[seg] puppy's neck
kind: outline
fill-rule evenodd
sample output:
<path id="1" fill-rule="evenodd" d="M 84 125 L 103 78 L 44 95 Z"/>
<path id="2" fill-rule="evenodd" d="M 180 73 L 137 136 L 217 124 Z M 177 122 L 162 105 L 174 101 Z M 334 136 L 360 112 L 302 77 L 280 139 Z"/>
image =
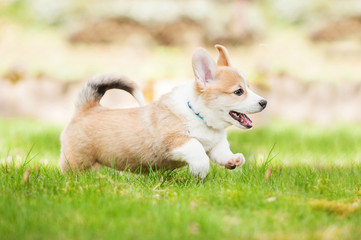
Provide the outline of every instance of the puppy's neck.
<path id="1" fill-rule="evenodd" d="M 170 109 L 173 111 L 178 111 L 179 114 L 185 115 L 187 119 L 193 119 L 192 123 L 193 122 L 199 124 L 199 127 L 206 127 L 212 129 L 216 131 L 223 130 L 230 125 L 222 119 L 218 112 L 212 111 L 204 102 L 202 95 L 195 94 L 195 86 L 194 81 L 173 90 L 170 94 L 170 96 L 173 100 L 168 104 Z"/>
<path id="2" fill-rule="evenodd" d="M 201 114 L 196 112 L 192 106 L 189 100 L 187 103 L 187 104 L 190 110 L 192 110 L 195 115 L 203 121 L 204 121 L 204 117 L 202 116 L 201 115 Z"/>

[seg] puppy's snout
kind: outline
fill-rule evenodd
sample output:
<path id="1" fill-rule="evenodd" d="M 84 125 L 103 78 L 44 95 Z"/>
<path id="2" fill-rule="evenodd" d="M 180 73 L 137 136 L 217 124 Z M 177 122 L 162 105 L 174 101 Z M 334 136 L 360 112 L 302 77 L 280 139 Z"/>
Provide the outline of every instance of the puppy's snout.
<path id="1" fill-rule="evenodd" d="M 259 103 L 259 104 L 262 108 L 263 109 L 266 107 L 267 103 L 268 102 L 264 99 L 262 99 Z"/>

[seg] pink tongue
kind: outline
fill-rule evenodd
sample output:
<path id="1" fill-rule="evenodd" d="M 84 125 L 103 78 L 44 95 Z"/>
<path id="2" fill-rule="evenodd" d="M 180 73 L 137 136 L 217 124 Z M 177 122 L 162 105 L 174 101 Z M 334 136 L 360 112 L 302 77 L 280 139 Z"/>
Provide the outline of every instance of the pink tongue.
<path id="1" fill-rule="evenodd" d="M 252 126 L 252 122 L 251 119 L 250 119 L 244 114 L 240 114 L 241 119 L 242 117 L 242 122 L 241 120 L 242 124 L 249 126 Z"/>

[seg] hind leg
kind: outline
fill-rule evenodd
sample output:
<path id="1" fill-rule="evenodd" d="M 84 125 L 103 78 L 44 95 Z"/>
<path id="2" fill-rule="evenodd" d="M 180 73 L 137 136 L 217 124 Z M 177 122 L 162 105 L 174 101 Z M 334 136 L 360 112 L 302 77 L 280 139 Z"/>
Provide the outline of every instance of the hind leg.
<path id="1" fill-rule="evenodd" d="M 88 152 L 84 151 L 63 151 L 62 149 L 61 156 L 59 162 L 59 166 L 60 168 L 62 173 L 71 172 L 77 172 L 92 169 L 96 170 L 100 167 L 99 163 L 97 163 L 95 158 Z"/>
<path id="2" fill-rule="evenodd" d="M 91 167 L 90 169 L 94 171 L 98 171 L 101 166 L 102 165 L 97 162 L 95 162 Z"/>

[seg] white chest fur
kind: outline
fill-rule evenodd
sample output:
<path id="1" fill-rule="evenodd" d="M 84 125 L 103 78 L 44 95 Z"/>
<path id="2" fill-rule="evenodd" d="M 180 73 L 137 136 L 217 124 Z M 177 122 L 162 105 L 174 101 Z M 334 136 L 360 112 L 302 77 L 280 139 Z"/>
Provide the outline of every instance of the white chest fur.
<path id="1" fill-rule="evenodd" d="M 182 116 L 186 122 L 186 124 L 189 136 L 190 136 L 198 140 L 203 146 L 206 152 L 210 151 L 222 138 L 226 134 L 226 130 L 224 129 L 219 130 L 208 127 L 206 120 L 203 120 L 197 116 L 193 110 L 191 110 L 187 104 L 188 101 L 194 101 L 194 96 L 193 87 L 192 83 L 184 86 L 179 87 L 173 90 L 170 99 L 167 103 L 169 107 L 173 111 L 177 114 Z"/>
<path id="2" fill-rule="evenodd" d="M 195 125 L 197 126 L 190 126 L 189 129 L 189 134 L 200 142 L 203 146 L 206 152 L 210 151 L 214 146 L 218 144 L 218 143 L 226 133 L 226 131 L 225 130 L 221 131 L 211 129 L 205 126 Z"/>

